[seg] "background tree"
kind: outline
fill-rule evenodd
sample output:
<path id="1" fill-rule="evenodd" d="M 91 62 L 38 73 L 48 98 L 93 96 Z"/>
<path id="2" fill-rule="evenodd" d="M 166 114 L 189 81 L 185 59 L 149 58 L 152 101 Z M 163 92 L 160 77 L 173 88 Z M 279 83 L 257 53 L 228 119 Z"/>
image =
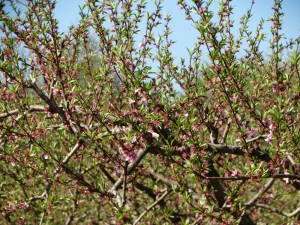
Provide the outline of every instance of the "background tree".
<path id="1" fill-rule="evenodd" d="M 154 1 L 155 9 L 152 13 L 147 11 L 148 4 L 145 0 L 105 1 L 88 0 L 81 9 L 81 21 L 65 33 L 58 32 L 58 23 L 53 14 L 56 2 L 36 0 L 17 3 L 2 0 L 1 5 L 9 6 L 15 12 L 9 14 L 2 8 L 1 17 L 1 64 L 0 125 L 1 223 L 39 224 L 98 224 L 231 224 L 282 223 L 299 224 L 299 140 L 299 40 L 283 43 L 281 0 L 274 0 L 269 57 L 265 59 L 259 45 L 266 40 L 262 20 L 256 31 L 250 31 L 247 25 L 251 17 L 252 6 L 242 19 L 237 37 L 232 35 L 233 22 L 230 16 L 233 12 L 230 1 L 220 1 L 219 13 L 215 16 L 210 8 L 213 1 L 177 1 L 200 34 L 194 48 L 189 50 L 190 60 L 176 63 L 169 47 L 174 43 L 170 38 L 170 16 L 161 17 L 161 1 Z M 293 49 L 290 58 L 284 57 L 284 50 Z M 244 49 L 242 42 L 248 43 Z"/>

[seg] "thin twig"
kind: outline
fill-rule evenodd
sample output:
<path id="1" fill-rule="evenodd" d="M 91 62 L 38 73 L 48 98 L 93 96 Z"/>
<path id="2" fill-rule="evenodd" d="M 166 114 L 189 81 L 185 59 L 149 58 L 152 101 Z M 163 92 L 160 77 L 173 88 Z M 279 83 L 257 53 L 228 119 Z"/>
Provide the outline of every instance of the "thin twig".
<path id="1" fill-rule="evenodd" d="M 127 173 L 128 161 L 125 162 L 124 172 L 123 176 L 124 176 L 123 183 L 123 187 L 122 202 L 123 206 L 125 206 L 126 202 L 126 191 L 127 177 Z"/>
<path id="2" fill-rule="evenodd" d="M 221 143 L 225 143 L 226 142 L 229 131 L 231 124 L 232 123 L 228 122 L 223 133 Z"/>
<path id="3" fill-rule="evenodd" d="M 40 225 L 42 225 L 45 215 L 45 210 L 42 214 L 39 224 Z"/>
<path id="4" fill-rule="evenodd" d="M 191 225 L 195 225 L 198 224 L 199 221 L 203 220 L 203 217 L 201 215 L 199 218 L 194 221 Z"/>
<path id="5" fill-rule="evenodd" d="M 289 217 L 292 217 L 297 216 L 300 212 L 300 207 L 296 208 L 293 212 L 290 213 L 284 212 L 274 207 L 264 204 L 259 203 L 255 203 L 251 205 L 247 205 L 248 203 L 244 204 L 241 205 L 248 207 L 259 207 L 267 209 L 274 213 L 276 213 L 283 216 L 291 218 Z M 230 205 L 225 206 L 227 207 L 217 208 L 214 210 L 217 212 L 224 210 L 227 211 L 231 209 L 233 207 Z"/>
<path id="6" fill-rule="evenodd" d="M 156 178 L 161 181 L 165 184 L 169 186 L 172 186 L 177 185 L 179 184 L 175 181 L 169 179 L 160 174 L 155 172 L 154 169 L 150 168 L 148 168 L 149 171 L 151 175 L 152 175 Z"/>
<path id="7" fill-rule="evenodd" d="M 300 213 L 300 207 L 295 209 L 294 211 L 290 213 L 284 212 L 271 206 L 265 204 L 257 203 L 251 205 L 247 205 L 247 202 L 246 204 L 242 204 L 243 206 L 250 207 L 259 207 L 267 209 L 274 213 L 276 213 L 283 216 L 287 217 L 291 217 L 296 216 Z M 217 208 L 216 209 L 217 212 L 223 210 L 231 210 L 229 209 L 233 206 L 230 205 L 225 206 L 227 207 Z"/>
<path id="8" fill-rule="evenodd" d="M 257 204 L 253 204 L 253 206 L 264 208 L 269 210 L 275 213 L 288 217 L 293 217 L 299 214 L 300 212 L 300 207 L 293 211 L 294 212 L 288 213 L 284 212 L 280 210 L 265 204 L 255 203 Z"/>
<path id="9" fill-rule="evenodd" d="M 155 202 L 148 207 L 147 207 L 145 211 L 142 212 L 138 218 L 134 221 L 133 225 L 135 225 L 139 223 L 139 222 L 143 217 L 148 212 L 162 200 L 171 192 L 171 189 L 167 189 L 162 196 L 158 198 Z"/>
<path id="10" fill-rule="evenodd" d="M 15 110 L 8 111 L 5 113 L 0 114 L 0 119 L 5 118 L 16 114 L 20 111 L 17 109 L 13 109 Z"/>
<path id="11" fill-rule="evenodd" d="M 0 119 L 5 118 L 10 116 L 15 115 L 19 113 L 19 109 L 13 109 L 15 110 L 8 111 L 4 113 L 1 113 L 0 115 Z M 45 111 L 45 107 L 41 105 L 30 105 L 29 107 L 29 111 L 31 112 L 40 111 Z"/>
<path id="12" fill-rule="evenodd" d="M 261 196 L 269 190 L 272 186 L 275 180 L 275 178 L 271 178 L 261 190 L 247 203 L 245 204 L 247 205 L 251 205 L 255 203 L 258 199 Z"/>
<path id="13" fill-rule="evenodd" d="M 284 174 L 275 174 L 277 175 L 263 176 L 265 177 L 259 176 L 247 176 L 229 177 L 204 177 L 208 180 L 226 180 L 230 181 L 243 180 L 258 179 L 275 178 L 279 179 L 284 178 L 289 178 L 295 180 L 300 180 L 300 175 Z"/>
<path id="14" fill-rule="evenodd" d="M 289 161 L 292 165 L 292 166 L 296 166 L 297 165 L 295 161 L 292 156 L 288 153 L 287 152 L 287 157 Z"/>
<path id="15" fill-rule="evenodd" d="M 267 135 L 259 135 L 251 139 L 246 140 L 246 143 L 250 143 L 257 140 L 262 139 L 268 138 L 267 137 Z"/>

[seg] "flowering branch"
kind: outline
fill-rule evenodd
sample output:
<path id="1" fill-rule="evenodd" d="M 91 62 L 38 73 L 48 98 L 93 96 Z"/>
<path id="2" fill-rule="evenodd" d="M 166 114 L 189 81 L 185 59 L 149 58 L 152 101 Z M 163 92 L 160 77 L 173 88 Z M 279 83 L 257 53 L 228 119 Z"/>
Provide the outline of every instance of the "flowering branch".
<path id="1" fill-rule="evenodd" d="M 132 173 L 133 171 L 139 164 L 146 155 L 150 150 L 151 147 L 149 147 L 139 151 L 137 154 L 136 158 L 128 165 L 127 172 L 128 175 Z M 122 206 L 124 201 L 121 197 L 117 190 L 118 190 L 124 181 L 125 177 L 123 176 L 126 174 L 123 174 L 115 183 L 112 187 L 108 192 L 112 194 L 117 197 L 117 201 L 119 206 Z"/>
<path id="2" fill-rule="evenodd" d="M 57 167 L 53 174 L 54 179 L 56 179 L 57 175 L 61 172 L 61 169 L 65 167 L 69 160 L 75 155 L 78 150 L 84 143 L 85 142 L 81 139 L 79 139 L 73 148 L 65 158 L 64 158 L 59 167 Z M 35 197 L 30 198 L 30 202 L 32 202 L 38 200 L 44 200 L 48 195 L 52 185 L 53 185 L 54 180 L 49 180 L 47 185 L 45 188 L 45 190 L 42 195 L 38 196 L 33 196 Z"/>

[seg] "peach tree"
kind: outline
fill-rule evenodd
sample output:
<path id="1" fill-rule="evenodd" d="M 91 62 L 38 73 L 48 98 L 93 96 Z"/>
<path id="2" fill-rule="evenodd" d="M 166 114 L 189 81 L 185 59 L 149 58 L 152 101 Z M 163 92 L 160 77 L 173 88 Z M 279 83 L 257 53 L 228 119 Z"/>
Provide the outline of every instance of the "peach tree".
<path id="1" fill-rule="evenodd" d="M 269 37 L 264 28 L 266 22 L 262 19 L 254 31 L 249 28 L 254 2 L 240 21 L 232 21 L 234 9 L 230 0 L 219 1 L 219 11 L 213 10 L 214 0 L 177 1 L 179 15 L 190 22 L 197 32 L 197 42 L 188 50 L 189 56 L 178 61 L 171 49 L 174 43 L 170 26 L 172 16 L 163 14 L 163 0 L 109 0 L 105 1 L 87 0 L 80 9 L 80 22 L 75 26 L 71 26 L 68 31 L 61 32 L 54 11 L 57 2 L 51 0 L 1 1 L 0 17 L 0 224 L 242 224 L 300 224 L 299 213 L 300 112 L 300 66 L 299 39 L 286 41 L 282 32 L 282 0 L 274 0 L 273 14 L 266 23 L 271 24 Z M 269 51 L 262 50 L 262 44 L 268 44 Z"/>

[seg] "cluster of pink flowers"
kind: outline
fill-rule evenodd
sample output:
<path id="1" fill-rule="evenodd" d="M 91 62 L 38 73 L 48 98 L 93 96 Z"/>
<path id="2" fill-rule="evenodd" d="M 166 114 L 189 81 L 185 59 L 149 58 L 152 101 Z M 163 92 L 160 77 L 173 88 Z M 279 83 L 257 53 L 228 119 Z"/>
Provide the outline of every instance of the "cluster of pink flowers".
<path id="1" fill-rule="evenodd" d="M 270 145 L 271 143 L 271 142 L 273 135 L 273 124 L 272 120 L 271 120 L 267 118 L 268 119 L 266 119 L 263 121 L 264 123 L 268 128 L 268 134 L 266 138 L 265 137 L 265 141 L 269 143 Z"/>

